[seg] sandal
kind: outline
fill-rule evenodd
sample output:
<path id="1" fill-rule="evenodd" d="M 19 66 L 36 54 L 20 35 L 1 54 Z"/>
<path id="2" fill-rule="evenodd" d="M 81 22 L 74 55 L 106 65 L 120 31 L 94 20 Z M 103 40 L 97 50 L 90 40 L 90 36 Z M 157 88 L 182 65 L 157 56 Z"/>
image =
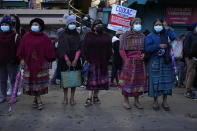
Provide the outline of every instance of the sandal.
<path id="1" fill-rule="evenodd" d="M 170 107 L 168 106 L 164 106 L 164 104 L 162 104 L 162 109 L 163 107 L 164 111 L 170 111 Z"/>
<path id="2" fill-rule="evenodd" d="M 75 100 L 74 99 L 70 99 L 70 103 L 72 106 L 76 104 Z"/>
<path id="3" fill-rule="evenodd" d="M 153 105 L 153 110 L 155 111 L 159 111 L 160 109 L 159 105 Z"/>
<path id="4" fill-rule="evenodd" d="M 87 98 L 85 103 L 84 106 L 87 107 L 91 106 L 92 104 L 92 98 Z"/>
<path id="5" fill-rule="evenodd" d="M 96 104 L 101 104 L 101 103 L 98 97 L 93 97 L 93 103 Z"/>
<path id="6" fill-rule="evenodd" d="M 124 102 L 123 105 L 124 108 L 128 110 L 132 108 L 131 107 L 129 104 Z"/>
<path id="7" fill-rule="evenodd" d="M 142 105 L 138 103 L 137 105 L 135 102 L 134 106 L 138 109 L 142 109 L 140 110 L 145 109 L 141 106 Z"/>
<path id="8" fill-rule="evenodd" d="M 37 108 L 38 106 L 38 102 L 36 98 L 35 97 L 32 105 L 33 108 Z"/>
<path id="9" fill-rule="evenodd" d="M 39 103 L 38 104 L 37 109 L 40 110 L 44 109 L 43 108 L 43 103 L 41 102 Z"/>
<path id="10" fill-rule="evenodd" d="M 67 105 L 68 103 L 68 99 L 64 99 L 64 102 L 63 100 L 62 104 Z"/>

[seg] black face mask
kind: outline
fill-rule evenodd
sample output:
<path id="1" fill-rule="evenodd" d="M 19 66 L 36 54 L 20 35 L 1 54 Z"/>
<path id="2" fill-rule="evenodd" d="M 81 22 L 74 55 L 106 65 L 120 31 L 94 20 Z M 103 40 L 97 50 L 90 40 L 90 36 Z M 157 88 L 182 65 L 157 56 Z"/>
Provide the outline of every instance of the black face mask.
<path id="1" fill-rule="evenodd" d="M 96 31 L 98 34 L 102 34 L 103 33 L 103 29 L 105 29 L 101 26 L 97 27 L 96 26 Z"/>

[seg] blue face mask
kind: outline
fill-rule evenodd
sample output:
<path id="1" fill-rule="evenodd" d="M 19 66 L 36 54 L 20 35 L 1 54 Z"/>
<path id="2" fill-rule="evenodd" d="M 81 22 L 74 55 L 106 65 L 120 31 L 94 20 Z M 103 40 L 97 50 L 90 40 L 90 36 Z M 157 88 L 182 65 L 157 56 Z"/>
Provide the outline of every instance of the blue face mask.
<path id="1" fill-rule="evenodd" d="M 1 26 L 1 30 L 4 32 L 6 32 L 10 31 L 10 26 Z"/>
<path id="2" fill-rule="evenodd" d="M 71 30 L 75 30 L 76 29 L 76 25 L 72 24 L 70 24 L 69 26 L 68 24 L 68 29 Z"/>
<path id="3" fill-rule="evenodd" d="M 31 26 L 31 30 L 34 32 L 39 32 L 40 30 L 39 26 Z"/>
<path id="4" fill-rule="evenodd" d="M 138 32 L 141 31 L 142 27 L 141 24 L 136 24 L 133 26 L 133 30 Z"/>
<path id="5" fill-rule="evenodd" d="M 154 30 L 158 33 L 162 31 L 163 30 L 163 26 L 161 26 L 157 25 L 159 26 L 154 26 Z"/>

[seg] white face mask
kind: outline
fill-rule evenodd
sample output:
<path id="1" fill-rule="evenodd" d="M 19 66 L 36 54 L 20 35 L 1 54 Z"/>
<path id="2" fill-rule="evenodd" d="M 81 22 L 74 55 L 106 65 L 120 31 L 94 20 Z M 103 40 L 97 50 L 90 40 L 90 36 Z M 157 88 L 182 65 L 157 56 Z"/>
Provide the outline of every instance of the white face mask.
<path id="1" fill-rule="evenodd" d="M 76 29 L 76 25 L 74 24 L 70 24 L 69 26 L 68 24 L 68 29 L 71 30 L 75 30 Z"/>
<path id="2" fill-rule="evenodd" d="M 10 31 L 10 26 L 1 26 L 1 30 L 4 32 L 6 32 Z"/>
<path id="3" fill-rule="evenodd" d="M 158 26 L 154 26 L 154 30 L 158 33 L 162 31 L 163 30 L 163 26 L 157 25 Z"/>
<path id="4" fill-rule="evenodd" d="M 142 26 L 141 24 L 135 24 L 134 23 L 133 30 L 139 32 L 140 30 L 141 32 Z"/>
<path id="5" fill-rule="evenodd" d="M 31 30 L 34 32 L 39 32 L 40 31 L 40 27 L 38 26 L 31 26 Z"/>

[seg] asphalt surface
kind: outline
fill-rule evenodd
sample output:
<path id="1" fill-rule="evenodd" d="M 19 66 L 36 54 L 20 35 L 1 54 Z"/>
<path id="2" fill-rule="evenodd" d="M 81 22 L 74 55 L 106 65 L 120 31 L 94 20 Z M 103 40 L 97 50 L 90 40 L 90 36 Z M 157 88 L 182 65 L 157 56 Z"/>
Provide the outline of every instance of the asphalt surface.
<path id="1" fill-rule="evenodd" d="M 162 109 L 159 111 L 153 111 L 152 106 L 152 98 L 148 97 L 147 94 L 143 95 L 140 99 L 144 107 L 144 110 L 138 110 L 133 105 L 131 110 L 127 110 L 122 107 L 122 100 L 121 91 L 116 88 L 112 88 L 108 91 L 103 91 L 99 94 L 102 103 L 99 105 L 94 105 L 91 107 L 86 108 L 84 105 L 85 100 L 88 93 L 85 89 L 78 88 L 76 94 L 76 100 L 77 104 L 73 106 L 68 105 L 66 106 L 62 104 L 63 98 L 63 92 L 60 88 L 56 87 L 51 87 L 48 95 L 43 96 L 43 100 L 45 104 L 45 108 L 41 111 L 32 108 L 33 97 L 24 95 L 18 97 L 18 101 L 13 107 L 13 112 L 8 116 L 0 116 L 0 131 L 167 131 L 197 131 L 197 100 L 193 100 L 183 97 L 184 89 L 174 89 L 173 96 L 169 96 L 169 104 L 171 108 L 171 112 L 166 112 Z M 0 105 L 0 115 L 6 113 L 9 104 L 5 103 Z M 131 105 L 133 104 L 133 100 L 131 97 Z"/>

